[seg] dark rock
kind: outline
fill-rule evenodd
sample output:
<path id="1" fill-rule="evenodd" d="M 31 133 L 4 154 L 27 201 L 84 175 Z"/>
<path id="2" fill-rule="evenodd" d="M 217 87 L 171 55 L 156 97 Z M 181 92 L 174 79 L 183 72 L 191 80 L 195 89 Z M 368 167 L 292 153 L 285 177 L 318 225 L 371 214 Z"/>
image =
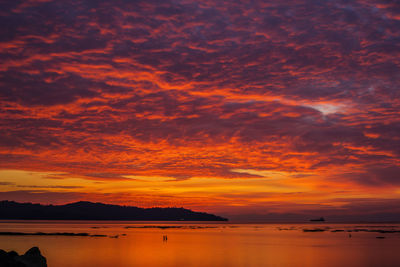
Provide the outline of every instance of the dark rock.
<path id="1" fill-rule="evenodd" d="M 7 253 L 9 257 L 12 257 L 13 258 L 18 256 L 18 253 L 14 251 L 11 251 Z"/>
<path id="2" fill-rule="evenodd" d="M 13 251 L 7 252 L 3 250 L 0 250 L 0 267 L 47 267 L 47 263 L 45 257 L 41 255 L 39 248 L 35 247 L 30 248 L 25 254 L 20 256 L 17 252 Z"/>
<path id="3" fill-rule="evenodd" d="M 314 229 L 303 229 L 303 232 L 322 232 L 326 231 L 326 229 L 316 228 Z"/>

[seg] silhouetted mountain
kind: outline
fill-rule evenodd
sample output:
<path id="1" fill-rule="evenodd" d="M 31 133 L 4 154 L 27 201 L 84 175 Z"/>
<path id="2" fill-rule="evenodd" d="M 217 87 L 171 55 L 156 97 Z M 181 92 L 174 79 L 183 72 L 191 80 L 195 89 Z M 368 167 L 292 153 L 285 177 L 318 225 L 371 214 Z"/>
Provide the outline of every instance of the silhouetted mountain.
<path id="1" fill-rule="evenodd" d="M 182 208 L 142 208 L 126 206 L 112 205 L 100 203 L 84 202 L 84 201 L 62 205 L 46 205 L 27 203 L 19 203 L 12 201 L 0 201 L 0 219 L 44 220 L 139 220 L 172 221 L 227 221 L 227 219 L 211 214 L 200 212 L 196 212 Z"/>

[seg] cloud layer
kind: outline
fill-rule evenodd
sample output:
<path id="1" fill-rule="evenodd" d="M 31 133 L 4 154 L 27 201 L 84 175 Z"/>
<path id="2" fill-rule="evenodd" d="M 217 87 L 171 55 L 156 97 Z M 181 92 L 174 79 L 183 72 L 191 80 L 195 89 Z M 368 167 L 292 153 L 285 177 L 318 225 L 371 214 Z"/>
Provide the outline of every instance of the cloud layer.
<path id="1" fill-rule="evenodd" d="M 228 184 L 235 179 L 243 180 L 232 193 L 221 188 L 216 193 L 204 183 L 203 198 L 221 207 L 242 205 L 253 206 L 264 212 L 273 200 L 252 200 L 245 189 L 255 178 L 268 179 L 282 186 L 290 186 L 306 195 L 307 203 L 337 205 L 335 192 L 344 192 L 342 198 L 393 199 L 400 191 L 400 90 L 400 5 L 394 1 L 330 1 L 296 0 L 279 3 L 275 1 L 191 1 L 187 0 L 85 1 L 26 0 L 2 2 L 0 10 L 0 103 L 0 169 L 58 173 L 55 180 L 76 178 L 107 183 L 129 180 L 133 177 L 167 177 L 167 182 L 158 182 L 158 190 L 185 196 L 182 205 L 196 205 L 202 195 L 192 202 L 185 198 L 191 194 L 179 183 L 192 179 L 216 179 Z M 277 193 L 281 209 L 295 201 L 279 189 L 266 186 L 257 193 L 266 195 Z M 78 197 L 84 193 L 77 188 L 59 188 Z M 161 194 L 144 187 L 141 192 L 158 199 Z M 21 187 L 1 190 L 5 192 L 21 192 Z M 127 191 L 129 201 L 140 194 Z M 54 183 L 43 189 L 54 194 Z M 171 180 L 178 189 L 169 192 Z M 326 197 L 314 195 L 322 190 Z M 339 202 L 348 206 L 351 200 Z M 264 174 L 281 173 L 272 177 Z M 306 204 L 303 197 L 296 200 Z"/>

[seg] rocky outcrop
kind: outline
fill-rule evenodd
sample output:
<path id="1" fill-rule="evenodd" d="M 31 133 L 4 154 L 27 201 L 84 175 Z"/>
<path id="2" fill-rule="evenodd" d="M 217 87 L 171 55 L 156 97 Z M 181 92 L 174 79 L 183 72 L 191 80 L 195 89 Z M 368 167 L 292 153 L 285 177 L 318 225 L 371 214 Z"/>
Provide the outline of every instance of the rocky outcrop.
<path id="1" fill-rule="evenodd" d="M 0 249 L 0 267 L 47 267 L 46 257 L 42 256 L 40 251 L 38 247 L 33 247 L 27 251 L 24 255 L 19 255 L 17 252 L 13 251 L 7 252 L 3 250 Z"/>

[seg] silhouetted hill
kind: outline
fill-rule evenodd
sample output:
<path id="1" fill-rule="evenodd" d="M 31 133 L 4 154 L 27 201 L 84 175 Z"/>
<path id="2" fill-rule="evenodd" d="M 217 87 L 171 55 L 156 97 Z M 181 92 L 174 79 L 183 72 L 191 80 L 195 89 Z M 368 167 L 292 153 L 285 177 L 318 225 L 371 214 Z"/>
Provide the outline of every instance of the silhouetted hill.
<path id="1" fill-rule="evenodd" d="M 211 214 L 200 212 L 196 212 L 182 208 L 142 208 L 126 206 L 112 205 L 100 203 L 84 202 L 84 201 L 62 205 L 46 205 L 27 203 L 20 203 L 12 201 L 0 201 L 0 219 L 44 220 L 139 220 L 172 221 L 227 221 L 227 219 Z"/>

